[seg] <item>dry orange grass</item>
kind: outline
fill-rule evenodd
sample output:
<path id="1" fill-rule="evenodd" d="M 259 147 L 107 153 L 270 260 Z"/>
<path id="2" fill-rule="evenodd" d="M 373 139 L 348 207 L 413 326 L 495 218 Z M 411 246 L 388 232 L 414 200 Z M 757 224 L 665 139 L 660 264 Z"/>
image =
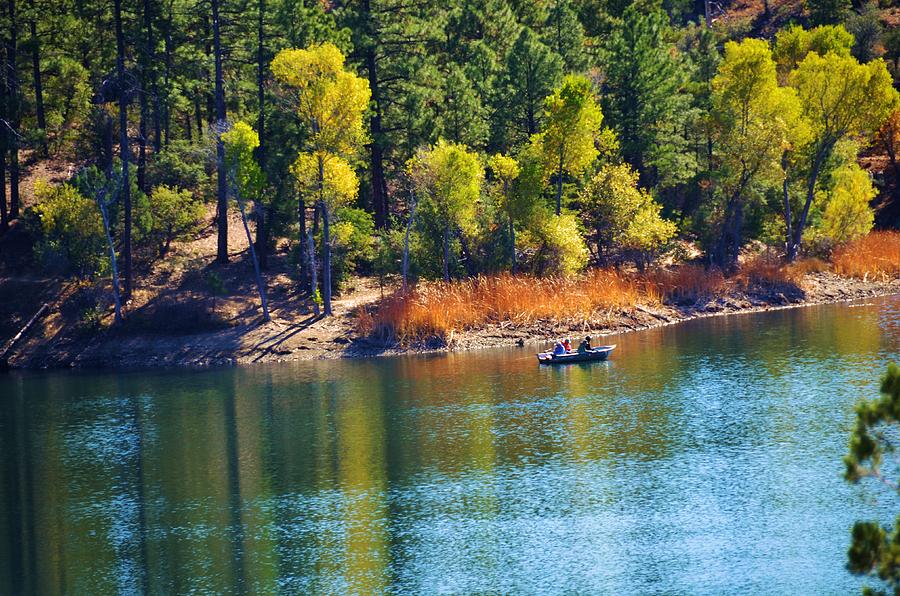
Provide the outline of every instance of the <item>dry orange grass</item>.
<path id="1" fill-rule="evenodd" d="M 625 273 L 611 269 L 595 269 L 578 278 L 541 278 L 504 274 L 448 283 L 438 282 L 423 283 L 406 294 L 396 294 L 382 302 L 374 313 L 362 308 L 358 314 L 358 329 L 361 334 L 393 338 L 403 343 L 437 337 L 447 340 L 454 331 L 462 331 L 494 323 L 522 326 L 539 323 L 557 323 L 575 326 L 610 315 L 611 311 L 639 305 L 690 304 L 736 292 L 788 293 L 799 290 L 799 283 L 806 274 L 829 270 L 829 263 L 812 258 L 786 265 L 777 258 L 760 255 L 745 262 L 737 273 L 726 278 L 720 270 L 692 264 L 681 265 L 672 269 L 654 269 L 641 274 Z M 834 268 L 838 274 L 862 276 L 877 274 L 900 275 L 900 233 L 873 233 L 835 253 Z"/>
<path id="2" fill-rule="evenodd" d="M 744 290 L 754 287 L 775 288 L 791 284 L 796 284 L 802 276 L 802 273 L 784 265 L 779 259 L 760 255 L 746 262 L 732 279 L 736 286 Z"/>
<path id="3" fill-rule="evenodd" d="M 719 269 L 707 269 L 700 265 L 688 264 L 679 266 L 673 270 L 660 269 L 649 272 L 645 277 L 647 287 L 652 289 L 662 300 L 671 300 L 680 304 L 694 302 L 702 298 L 716 295 L 722 292 L 726 284 L 724 276 Z"/>
<path id="4" fill-rule="evenodd" d="M 581 323 L 602 312 L 639 303 L 659 303 L 660 296 L 654 286 L 612 270 L 592 270 L 583 277 L 574 279 L 515 276 L 507 274 L 448 283 L 441 282 L 423 283 L 407 294 L 397 294 L 384 301 L 374 316 L 367 311 L 360 311 L 357 324 L 361 333 L 393 337 L 405 341 L 436 337 L 447 338 L 452 331 L 468 329 L 489 323 L 510 322 L 520 326 L 540 321 Z"/>
<path id="5" fill-rule="evenodd" d="M 790 276 L 794 279 L 799 279 L 810 273 L 826 272 L 831 269 L 831 265 L 827 262 L 815 257 L 808 257 L 797 260 L 785 266 Z"/>
<path id="6" fill-rule="evenodd" d="M 833 255 L 834 271 L 840 275 L 856 277 L 864 279 L 885 279 L 895 277 L 900 277 L 900 232 L 892 231 L 880 231 L 871 233 L 864 237 L 837 249 Z"/>

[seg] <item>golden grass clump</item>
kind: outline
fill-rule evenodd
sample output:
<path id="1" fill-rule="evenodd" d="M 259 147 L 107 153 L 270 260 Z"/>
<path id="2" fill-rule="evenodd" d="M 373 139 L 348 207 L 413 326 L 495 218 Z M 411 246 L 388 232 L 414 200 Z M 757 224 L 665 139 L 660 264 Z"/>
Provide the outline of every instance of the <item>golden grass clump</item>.
<path id="1" fill-rule="evenodd" d="M 482 276 L 452 283 L 438 282 L 423 283 L 407 294 L 397 294 L 383 301 L 375 316 L 363 309 L 358 315 L 358 328 L 361 333 L 395 337 L 401 341 L 440 337 L 445 339 L 455 330 L 463 330 L 489 323 L 511 322 L 519 325 L 545 321 L 578 323 L 586 321 L 602 311 L 629 306 L 639 302 L 654 303 L 660 301 L 655 291 L 643 282 L 610 269 L 589 271 L 585 276 L 572 279 L 558 277 L 542 278 L 505 274 L 489 277 Z"/>
<path id="2" fill-rule="evenodd" d="M 760 255 L 749 260 L 742 265 L 738 273 L 732 278 L 737 286 L 746 289 L 753 287 L 778 287 L 791 284 L 796 284 L 802 276 L 802 273 L 784 265 L 779 259 Z"/>
<path id="3" fill-rule="evenodd" d="M 659 301 L 666 301 L 671 300 L 681 304 L 697 301 L 701 298 L 717 295 L 722 292 L 726 284 L 725 277 L 719 269 L 706 269 L 702 265 L 690 264 L 684 264 L 672 270 L 664 269 L 658 269 L 647 273 L 645 277 L 649 292 L 654 291 Z"/>
<path id="4" fill-rule="evenodd" d="M 851 242 L 835 250 L 832 260 L 835 272 L 840 275 L 849 276 L 865 279 L 883 279 L 900 276 L 900 232 L 894 231 L 878 231 Z"/>

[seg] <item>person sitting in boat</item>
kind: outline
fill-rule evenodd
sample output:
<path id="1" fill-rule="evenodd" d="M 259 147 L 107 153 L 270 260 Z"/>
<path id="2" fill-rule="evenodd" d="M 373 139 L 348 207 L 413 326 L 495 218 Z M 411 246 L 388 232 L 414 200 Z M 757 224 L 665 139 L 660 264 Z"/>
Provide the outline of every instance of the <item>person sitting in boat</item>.
<path id="1" fill-rule="evenodd" d="M 565 338 L 562 343 L 564 348 L 567 353 L 572 351 L 572 347 L 571 343 L 570 338 Z"/>
<path id="2" fill-rule="evenodd" d="M 559 341 L 557 341 L 554 347 L 553 354 L 554 356 L 562 355 L 566 354 L 566 350 L 563 343 Z"/>
<path id="3" fill-rule="evenodd" d="M 578 349 L 578 353 L 581 354 L 585 353 L 591 350 L 591 337 L 587 336 L 581 343 Z"/>

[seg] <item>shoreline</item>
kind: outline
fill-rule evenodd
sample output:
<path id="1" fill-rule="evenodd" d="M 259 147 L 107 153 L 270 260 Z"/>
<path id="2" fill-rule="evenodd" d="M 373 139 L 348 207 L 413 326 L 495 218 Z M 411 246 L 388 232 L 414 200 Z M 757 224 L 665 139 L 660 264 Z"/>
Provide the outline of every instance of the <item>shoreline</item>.
<path id="1" fill-rule="evenodd" d="M 786 297 L 783 287 L 741 292 L 735 291 L 686 304 L 632 305 L 576 324 L 557 321 L 536 321 L 523 325 L 504 321 L 450 334 L 446 341 L 436 340 L 403 346 L 357 335 L 355 313 L 361 302 L 348 298 L 335 316 L 327 319 L 310 317 L 298 322 L 275 320 L 268 323 L 254 321 L 211 332 L 176 335 L 136 333 L 112 329 L 88 336 L 38 333 L 22 342 L 10 357 L 9 368 L 32 370 L 91 369 L 107 370 L 196 369 L 242 366 L 263 363 L 332 359 L 364 359 L 392 356 L 432 354 L 537 344 L 562 336 L 576 337 L 589 334 L 598 337 L 658 328 L 701 318 L 738 314 L 748 314 L 900 295 L 900 279 L 876 282 L 842 277 L 823 272 L 806 274 L 796 293 Z"/>

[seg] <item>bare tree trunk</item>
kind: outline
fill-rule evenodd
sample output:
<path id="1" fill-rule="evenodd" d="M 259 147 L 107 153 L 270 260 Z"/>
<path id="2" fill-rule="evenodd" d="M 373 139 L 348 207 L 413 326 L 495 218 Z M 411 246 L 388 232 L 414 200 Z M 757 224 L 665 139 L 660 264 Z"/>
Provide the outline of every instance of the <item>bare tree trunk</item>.
<path id="1" fill-rule="evenodd" d="M 560 217 L 561 211 L 561 203 L 562 185 L 563 163 L 563 151 L 561 146 L 559 153 L 559 161 L 557 173 L 556 207 L 556 215 Z"/>
<path id="2" fill-rule="evenodd" d="M 143 22 L 146 36 L 139 52 L 139 75 L 140 79 L 139 100 L 140 109 L 139 114 L 138 156 L 137 163 L 137 183 L 140 190 L 146 193 L 148 189 L 146 183 L 147 121 L 149 114 L 148 98 L 149 92 L 149 74 L 152 67 L 150 54 L 152 50 L 150 45 L 151 41 L 150 4 L 149 0 L 143 0 Z"/>
<path id="3" fill-rule="evenodd" d="M 318 200 L 319 210 L 322 217 L 323 227 L 322 249 L 323 259 L 323 290 L 322 294 L 324 310 L 324 314 L 329 317 L 332 313 L 331 302 L 331 256 L 330 233 L 330 215 L 328 207 L 324 199 L 324 162 L 322 156 L 317 155 L 318 168 L 317 179 L 319 198 Z"/>
<path id="4" fill-rule="evenodd" d="M 415 216 L 417 201 L 413 193 L 411 206 L 404 239 L 404 245 L 402 263 L 402 289 L 404 293 L 408 290 L 409 254 L 409 244 L 411 231 Z"/>
<path id="5" fill-rule="evenodd" d="M 222 137 L 226 119 L 223 82 L 222 52 L 221 47 L 219 13 L 219 0 L 211 0 L 215 73 L 216 144 L 217 162 L 217 223 L 218 229 L 216 261 L 221 264 L 228 263 L 228 238 L 227 189 L 225 165 L 224 145 Z"/>
<path id="6" fill-rule="evenodd" d="M 111 280 L 114 302 L 115 321 L 118 322 L 122 321 L 121 300 L 119 286 L 119 279 L 116 254 L 114 242 L 111 235 L 106 200 L 101 196 L 97 198 L 101 213 L 108 249 L 110 254 L 111 274 Z"/>
<path id="7" fill-rule="evenodd" d="M 443 274 L 445 283 L 450 281 L 449 268 L 449 239 L 450 233 L 449 224 L 447 224 L 444 229 L 443 236 Z"/>
<path id="8" fill-rule="evenodd" d="M 318 302 L 316 301 L 317 281 L 317 268 L 315 258 L 315 248 L 312 230 L 307 231 L 307 238 L 308 248 L 307 252 L 309 259 L 309 267 L 311 279 L 311 295 L 313 299 L 314 313 L 317 316 L 321 315 Z"/>
<path id="9" fill-rule="evenodd" d="M 139 112 L 138 135 L 138 154 L 136 166 L 137 188 L 146 194 L 147 191 L 145 175 L 146 169 L 146 143 L 147 129 L 146 124 L 148 107 L 147 102 L 145 82 L 142 74 L 139 92 Z"/>
<path id="10" fill-rule="evenodd" d="M 264 321 L 268 322 L 271 320 L 268 308 L 267 298 L 265 290 L 265 285 L 261 275 L 259 262 L 258 261 L 251 232 L 250 231 L 243 202 L 238 193 L 237 184 L 232 182 L 237 201 L 249 247 L 250 252 L 254 267 L 255 278 L 260 298 Z"/>
<path id="11" fill-rule="evenodd" d="M 514 275 L 517 273 L 517 260 L 516 253 L 515 230 L 514 221 L 511 215 L 509 215 L 508 220 L 510 243 L 511 271 Z"/>
<path id="12" fill-rule="evenodd" d="M 197 136 L 198 140 L 203 138 L 203 118 L 201 104 L 199 95 L 195 95 L 194 100 L 195 120 L 197 128 Z"/>
<path id="13" fill-rule="evenodd" d="M 45 111 L 43 96 L 41 67 L 40 64 L 40 46 L 37 34 L 36 18 L 35 11 L 34 0 L 30 1 L 31 14 L 30 23 L 29 21 L 32 49 L 32 58 L 33 80 L 35 99 L 35 106 L 36 122 L 37 126 L 43 133 L 41 141 L 41 153 L 44 157 L 48 156 L 49 152 Z"/>
<path id="14" fill-rule="evenodd" d="M 833 143 L 825 141 L 819 150 L 816 152 L 810 172 L 807 188 L 807 194 L 803 209 L 794 231 L 794 236 L 792 240 L 792 244 L 787 256 L 789 261 L 793 261 L 796 257 L 801 246 L 803 233 L 805 229 L 809 211 L 815 195 L 815 186 L 823 164 L 831 153 Z"/>
<path id="15" fill-rule="evenodd" d="M 310 273 L 308 264 L 306 236 L 307 235 L 306 216 L 306 207 L 302 195 L 298 195 L 298 213 L 299 235 L 299 250 L 300 254 L 299 263 L 299 272 L 301 283 L 301 289 L 306 291 L 312 294 L 313 291 L 310 277 Z"/>
<path id="16" fill-rule="evenodd" d="M 127 113 L 128 95 L 126 87 L 124 59 L 125 53 L 121 13 L 121 0 L 114 0 L 114 11 L 115 29 L 117 44 L 117 73 L 119 81 L 119 115 L 120 137 L 120 156 L 122 167 L 121 189 L 124 207 L 124 227 L 122 248 L 124 263 L 124 274 L 123 293 L 125 300 L 130 298 L 132 290 L 132 205 L 130 193 L 130 181 L 129 170 L 130 152 L 129 147 Z"/>
<path id="17" fill-rule="evenodd" d="M 792 262 L 796 257 L 796 249 L 793 242 L 792 223 L 792 216 L 790 200 L 788 171 L 789 163 L 788 151 L 784 151 L 782 155 L 781 165 L 784 176 L 782 187 L 784 206 L 784 214 L 786 229 L 786 259 Z"/>
<path id="18" fill-rule="evenodd" d="M 323 262 L 322 266 L 323 270 L 323 297 L 324 313 L 327 317 L 332 315 L 332 307 L 331 300 L 332 296 L 331 255 L 330 230 L 330 215 L 329 210 L 323 201 L 321 205 L 323 227 L 322 244 Z"/>

